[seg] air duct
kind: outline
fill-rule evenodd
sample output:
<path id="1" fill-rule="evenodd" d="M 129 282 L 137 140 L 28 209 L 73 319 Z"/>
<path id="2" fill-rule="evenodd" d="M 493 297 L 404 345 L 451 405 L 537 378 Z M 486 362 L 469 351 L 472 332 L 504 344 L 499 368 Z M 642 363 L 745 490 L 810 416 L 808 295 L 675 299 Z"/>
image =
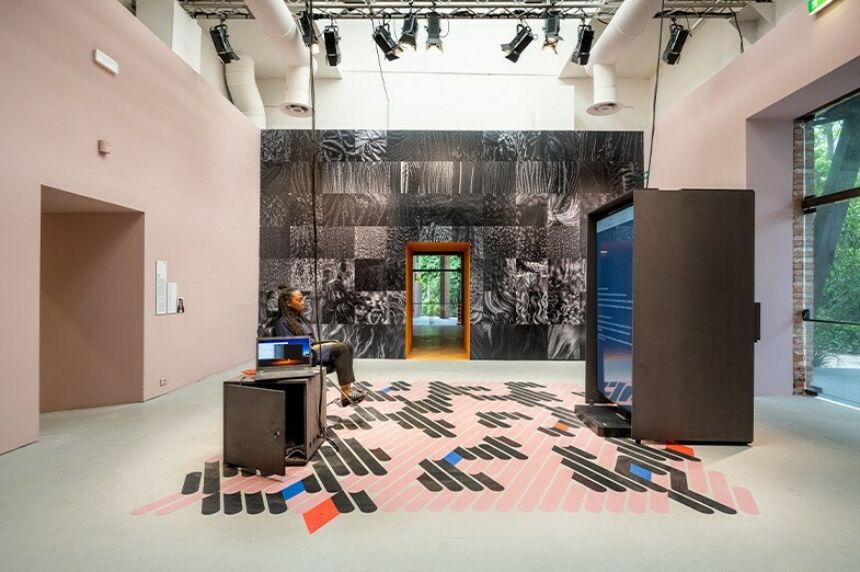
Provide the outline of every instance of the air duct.
<path id="1" fill-rule="evenodd" d="M 261 130 L 266 128 L 266 117 L 264 107 L 255 78 L 254 61 L 250 56 L 242 53 L 237 60 L 225 65 L 225 76 L 227 87 L 234 105 Z"/>
<path id="2" fill-rule="evenodd" d="M 246 4 L 279 54 L 286 67 L 285 101 L 278 106 L 281 111 L 291 116 L 302 117 L 311 115 L 312 111 L 310 85 L 312 70 L 316 72 L 316 62 L 310 56 L 308 47 L 304 44 L 296 22 L 283 0 L 246 0 Z"/>
<path id="3" fill-rule="evenodd" d="M 587 110 L 590 115 L 608 115 L 620 112 L 624 105 L 617 99 L 616 63 L 633 42 L 644 30 L 648 23 L 660 9 L 662 0 L 626 0 L 622 4 L 591 50 L 590 58 L 585 71 L 594 78 L 594 102 Z"/>

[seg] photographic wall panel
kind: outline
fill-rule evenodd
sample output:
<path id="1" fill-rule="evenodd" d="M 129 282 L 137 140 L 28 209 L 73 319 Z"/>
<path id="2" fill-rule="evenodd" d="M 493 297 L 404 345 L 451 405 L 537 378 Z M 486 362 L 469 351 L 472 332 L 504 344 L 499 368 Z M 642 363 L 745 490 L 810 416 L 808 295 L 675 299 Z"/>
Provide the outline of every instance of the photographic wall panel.
<path id="1" fill-rule="evenodd" d="M 403 358 L 405 343 L 405 249 L 408 241 L 465 242 L 471 243 L 471 359 L 584 359 L 585 216 L 588 211 L 642 184 L 643 140 L 641 132 L 547 131 L 410 131 L 330 130 L 317 132 L 320 160 L 314 165 L 314 139 L 310 131 L 266 130 L 262 134 L 260 269 L 260 334 L 269 334 L 277 310 L 276 297 L 280 288 L 295 287 L 303 290 L 314 307 L 314 247 L 311 182 L 316 181 L 319 308 L 323 339 L 351 340 L 359 357 Z"/>

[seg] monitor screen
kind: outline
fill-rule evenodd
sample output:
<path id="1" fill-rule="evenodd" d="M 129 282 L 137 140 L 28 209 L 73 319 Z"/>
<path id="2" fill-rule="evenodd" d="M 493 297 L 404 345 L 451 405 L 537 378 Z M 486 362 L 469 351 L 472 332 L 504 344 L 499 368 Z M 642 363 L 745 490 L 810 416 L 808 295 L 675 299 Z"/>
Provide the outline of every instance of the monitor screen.
<path id="1" fill-rule="evenodd" d="M 257 369 L 302 365 L 311 365 L 311 356 L 310 339 L 306 337 L 290 337 L 288 338 L 267 338 L 259 339 L 257 345 Z"/>
<path id="2" fill-rule="evenodd" d="M 633 205 L 631 204 L 607 215 L 596 222 L 596 237 L 595 241 L 597 298 L 596 345 L 596 378 L 598 392 L 628 412 L 632 411 L 633 386 L 632 365 L 633 285 Z"/>

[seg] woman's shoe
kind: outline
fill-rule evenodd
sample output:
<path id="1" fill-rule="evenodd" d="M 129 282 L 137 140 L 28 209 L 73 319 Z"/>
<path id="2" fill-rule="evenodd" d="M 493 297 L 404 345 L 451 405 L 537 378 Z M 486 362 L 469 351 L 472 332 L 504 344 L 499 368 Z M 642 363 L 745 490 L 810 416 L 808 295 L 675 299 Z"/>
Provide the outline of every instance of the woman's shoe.
<path id="1" fill-rule="evenodd" d="M 351 404 L 356 404 L 360 402 L 365 399 L 367 395 L 367 391 L 353 384 L 351 389 L 349 392 L 348 397 L 342 395 L 341 400 L 341 406 L 345 407 Z"/>

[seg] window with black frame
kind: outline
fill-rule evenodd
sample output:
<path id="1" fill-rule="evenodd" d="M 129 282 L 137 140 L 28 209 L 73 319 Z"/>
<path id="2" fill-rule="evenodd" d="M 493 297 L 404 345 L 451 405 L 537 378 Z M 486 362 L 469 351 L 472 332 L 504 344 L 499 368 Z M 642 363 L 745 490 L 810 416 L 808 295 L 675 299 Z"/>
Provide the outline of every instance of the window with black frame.
<path id="1" fill-rule="evenodd" d="M 805 297 L 812 305 L 803 310 L 803 318 L 813 330 L 805 351 L 812 364 L 812 378 L 808 385 L 823 396 L 860 406 L 860 93 L 856 93 L 805 118 L 802 122 L 804 136 L 806 181 L 802 206 L 805 219 L 805 245 L 811 246 L 812 256 L 806 259 L 807 266 L 805 288 L 813 290 Z"/>

